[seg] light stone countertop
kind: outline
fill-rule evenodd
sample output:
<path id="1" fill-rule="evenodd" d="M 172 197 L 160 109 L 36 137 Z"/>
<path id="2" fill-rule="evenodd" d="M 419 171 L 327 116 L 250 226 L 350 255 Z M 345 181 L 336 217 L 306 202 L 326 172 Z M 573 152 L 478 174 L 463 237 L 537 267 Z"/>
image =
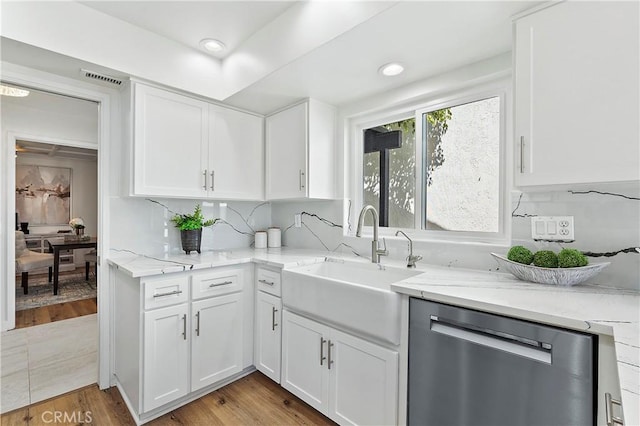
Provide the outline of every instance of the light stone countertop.
<path id="1" fill-rule="evenodd" d="M 566 287 L 529 283 L 518 280 L 510 274 L 427 265 L 417 264 L 421 274 L 391 285 L 391 290 L 410 296 L 528 320 L 597 334 L 610 335 L 614 338 L 626 425 L 640 425 L 640 293 L 601 286 L 589 285 Z M 108 262 L 134 277 L 140 277 L 252 262 L 279 268 L 290 268 L 324 261 L 326 257 L 359 261 L 368 261 L 349 254 L 331 253 L 314 250 L 280 248 L 276 249 L 243 249 L 214 252 L 152 256 L 144 256 L 129 252 L 112 252 Z M 404 267 L 404 262 L 384 258 L 382 264 L 391 267 Z"/>

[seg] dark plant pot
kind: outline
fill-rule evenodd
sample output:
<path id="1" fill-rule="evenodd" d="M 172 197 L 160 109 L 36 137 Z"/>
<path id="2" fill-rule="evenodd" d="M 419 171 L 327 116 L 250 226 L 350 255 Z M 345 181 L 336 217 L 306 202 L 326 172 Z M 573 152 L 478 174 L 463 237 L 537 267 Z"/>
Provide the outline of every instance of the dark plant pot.
<path id="1" fill-rule="evenodd" d="M 201 244 L 202 228 L 195 230 L 181 230 L 181 237 L 182 249 L 188 254 L 192 251 L 197 251 L 197 253 L 201 253 Z"/>

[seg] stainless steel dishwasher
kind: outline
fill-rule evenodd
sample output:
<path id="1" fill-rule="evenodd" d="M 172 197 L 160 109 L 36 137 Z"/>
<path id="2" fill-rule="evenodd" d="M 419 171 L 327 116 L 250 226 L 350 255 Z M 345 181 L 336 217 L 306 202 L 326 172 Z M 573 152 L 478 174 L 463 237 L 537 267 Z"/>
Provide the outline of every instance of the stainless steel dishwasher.
<path id="1" fill-rule="evenodd" d="M 465 425 L 542 425 L 546 426 L 577 425 L 582 426 L 595 424 L 596 414 L 595 394 L 596 390 L 597 342 L 595 336 L 442 304 L 410 298 L 409 343 L 408 424 L 424 426 Z"/>

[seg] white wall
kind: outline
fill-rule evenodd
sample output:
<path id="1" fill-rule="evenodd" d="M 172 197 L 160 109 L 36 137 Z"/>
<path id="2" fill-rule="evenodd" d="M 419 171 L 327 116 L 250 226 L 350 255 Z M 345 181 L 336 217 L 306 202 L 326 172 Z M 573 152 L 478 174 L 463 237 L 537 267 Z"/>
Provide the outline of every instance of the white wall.
<path id="1" fill-rule="evenodd" d="M 90 160 L 55 157 L 49 157 L 45 155 L 24 154 L 19 153 L 16 159 L 16 165 L 34 165 L 60 167 L 68 168 L 72 169 L 71 182 L 71 218 L 78 217 L 82 217 L 85 224 L 85 234 L 93 236 L 97 235 L 97 164 L 96 160 Z M 30 224 L 29 229 L 31 233 L 37 233 L 56 232 L 60 229 L 69 229 L 68 227 L 62 226 L 56 226 L 34 225 Z"/>
<path id="2" fill-rule="evenodd" d="M 1 114 L 3 137 L 10 131 L 39 137 L 88 143 L 97 147 L 98 139 L 98 103 L 86 101 L 35 91 L 31 91 L 29 96 L 22 98 L 3 97 Z"/>

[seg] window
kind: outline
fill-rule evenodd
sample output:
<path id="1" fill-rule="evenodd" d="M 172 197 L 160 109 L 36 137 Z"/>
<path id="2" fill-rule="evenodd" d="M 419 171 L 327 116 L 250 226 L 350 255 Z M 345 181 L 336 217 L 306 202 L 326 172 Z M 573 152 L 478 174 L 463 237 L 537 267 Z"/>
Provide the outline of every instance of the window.
<path id="1" fill-rule="evenodd" d="M 503 157 L 505 112 L 503 91 L 495 91 L 455 98 L 436 104 L 410 109 L 403 118 L 390 120 L 381 119 L 373 126 L 360 126 L 362 138 L 362 178 L 360 186 L 362 205 L 371 204 L 380 212 L 380 227 L 412 229 L 426 231 L 425 235 L 437 238 L 465 238 L 494 240 L 503 237 Z"/>

